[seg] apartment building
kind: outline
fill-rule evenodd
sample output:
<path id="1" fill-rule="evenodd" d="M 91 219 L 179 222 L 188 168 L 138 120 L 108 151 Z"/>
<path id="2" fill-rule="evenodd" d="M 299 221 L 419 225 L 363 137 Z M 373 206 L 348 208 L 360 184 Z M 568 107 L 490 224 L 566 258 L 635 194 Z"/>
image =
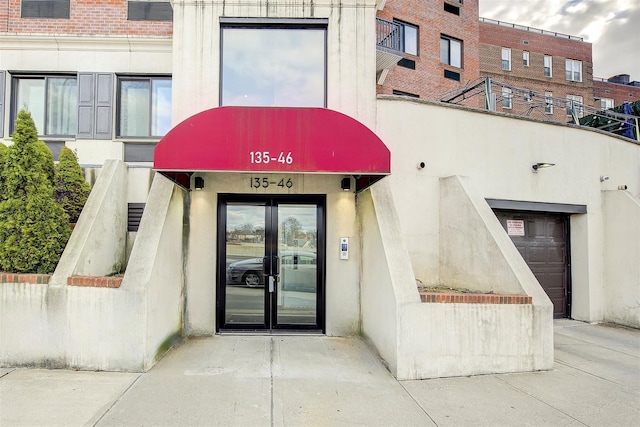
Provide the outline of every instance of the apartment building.
<path id="1" fill-rule="evenodd" d="M 25 104 L 35 117 L 41 139 L 54 151 L 63 145 L 73 149 L 93 182 L 93 190 L 55 273 L 33 284 L 28 276 L 0 284 L 0 364 L 147 371 L 179 336 L 298 333 L 334 336 L 364 335 L 399 379 L 550 369 L 553 365 L 553 317 L 640 325 L 637 249 L 640 231 L 637 221 L 640 147 L 627 139 L 581 128 L 436 102 L 441 95 L 483 78 L 477 1 L 365 1 L 298 0 L 282 3 L 241 0 L 233 3 L 216 1 L 11 0 L 0 5 L 0 102 L 1 142 L 11 145 L 12 119 Z M 553 53 L 550 78 L 544 76 L 544 57 L 530 57 L 530 69 L 541 67 L 541 81 L 577 89 L 574 95 L 586 97 L 589 47 L 580 41 L 585 56 Z M 514 45 L 511 49 L 511 73 L 518 69 Z M 578 61 L 567 84 L 567 61 Z M 496 39 L 500 61 L 505 42 Z M 501 64 L 495 75 L 510 76 Z"/>
<path id="2" fill-rule="evenodd" d="M 392 94 L 410 96 L 424 99 L 437 100 L 445 93 L 459 89 L 480 77 L 478 1 L 447 0 L 439 1 L 417 2 L 413 0 L 391 0 L 384 3 L 384 8 L 377 13 L 377 17 L 399 25 L 401 59 L 388 73 L 385 80 L 379 82 L 377 94 Z"/>
<path id="3" fill-rule="evenodd" d="M 554 102 L 554 98 L 560 98 L 574 102 L 578 109 L 583 105 L 594 105 L 593 82 L 592 45 L 578 37 L 481 18 L 479 28 L 480 50 L 480 73 L 484 76 L 515 87 L 503 87 L 497 97 L 496 110 L 521 115 L 531 108 L 538 108 L 542 114 L 551 116 L 558 121 L 565 120 L 566 116 L 571 117 L 571 105 L 567 104 L 567 108 L 563 108 L 562 103 Z M 533 107 L 534 98 L 542 96 L 545 100 L 544 104 L 539 103 Z M 514 94 L 515 88 L 527 89 L 530 93 Z M 525 102 L 512 102 L 516 95 Z M 578 116 L 583 116 L 582 111 L 578 111 Z"/>
<path id="4" fill-rule="evenodd" d="M 607 109 L 620 106 L 626 102 L 634 102 L 640 100 L 640 82 L 636 81 L 630 81 L 630 77 L 627 73 L 622 75 L 614 76 L 607 79 L 598 78 L 594 78 L 593 84 L 594 90 L 594 107 L 598 108 Z"/>

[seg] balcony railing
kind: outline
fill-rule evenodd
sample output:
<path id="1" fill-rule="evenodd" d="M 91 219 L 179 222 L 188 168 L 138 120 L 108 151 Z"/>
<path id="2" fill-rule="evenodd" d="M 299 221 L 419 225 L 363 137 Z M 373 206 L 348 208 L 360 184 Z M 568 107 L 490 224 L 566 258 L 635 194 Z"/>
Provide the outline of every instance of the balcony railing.
<path id="1" fill-rule="evenodd" d="M 400 25 L 394 22 L 385 20 L 380 18 L 376 18 L 377 47 L 383 48 L 399 52 L 401 51 L 401 30 Z"/>

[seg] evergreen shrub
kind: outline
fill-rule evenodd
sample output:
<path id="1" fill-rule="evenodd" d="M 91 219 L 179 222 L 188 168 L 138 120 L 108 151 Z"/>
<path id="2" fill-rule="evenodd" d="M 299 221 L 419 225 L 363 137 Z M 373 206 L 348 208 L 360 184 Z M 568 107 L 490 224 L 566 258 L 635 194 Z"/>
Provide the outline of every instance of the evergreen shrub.
<path id="1" fill-rule="evenodd" d="M 0 200 L 0 269 L 17 273 L 50 273 L 54 271 L 70 235 L 69 219 L 61 206 L 55 200 L 53 194 L 53 163 L 51 154 L 44 143 L 38 140 L 36 128 L 29 111 L 21 110 L 16 121 L 15 131 L 12 135 L 13 144 L 4 151 L 4 165 L 0 173 L 0 179 L 4 186 Z"/>
<path id="2" fill-rule="evenodd" d="M 54 195 L 56 200 L 63 208 L 69 217 L 71 223 L 76 223 L 90 192 L 90 186 L 85 180 L 76 156 L 72 150 L 63 146 L 59 156 L 59 161 L 55 168 L 55 188 Z"/>

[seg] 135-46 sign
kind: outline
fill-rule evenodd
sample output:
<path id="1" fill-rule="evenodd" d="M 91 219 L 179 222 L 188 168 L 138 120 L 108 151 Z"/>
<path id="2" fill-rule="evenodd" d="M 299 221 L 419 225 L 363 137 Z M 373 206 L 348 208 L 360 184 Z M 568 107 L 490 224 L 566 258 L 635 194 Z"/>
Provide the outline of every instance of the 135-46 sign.
<path id="1" fill-rule="evenodd" d="M 278 163 L 290 165 L 293 164 L 294 160 L 291 151 L 287 152 L 279 151 L 281 152 L 257 151 L 250 151 L 249 154 L 251 164 L 261 164 Z"/>

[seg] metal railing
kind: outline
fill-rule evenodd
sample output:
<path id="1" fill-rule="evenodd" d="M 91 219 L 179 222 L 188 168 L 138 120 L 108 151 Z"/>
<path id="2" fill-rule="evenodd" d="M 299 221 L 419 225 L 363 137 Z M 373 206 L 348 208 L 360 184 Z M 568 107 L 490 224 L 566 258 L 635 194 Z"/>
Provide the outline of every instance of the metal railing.
<path id="1" fill-rule="evenodd" d="M 380 18 L 376 18 L 376 34 L 377 46 L 380 47 L 396 51 L 401 51 L 401 26 L 394 22 L 385 20 Z"/>
<path id="2" fill-rule="evenodd" d="M 538 34 L 548 35 L 561 38 L 567 39 L 569 40 L 584 41 L 583 37 L 579 37 L 561 33 L 536 28 L 497 20 L 486 18 L 480 17 L 479 20 L 484 23 L 506 27 Z"/>
<path id="3" fill-rule="evenodd" d="M 495 111 L 518 116 L 530 117 L 550 122 L 571 124 L 587 128 L 595 128 L 610 133 L 626 137 L 640 144 L 640 125 L 638 116 L 620 113 L 612 110 L 605 110 L 589 106 L 570 98 L 556 97 L 492 80 L 488 77 L 473 81 L 464 88 L 447 93 L 440 98 L 442 102 Z"/>

